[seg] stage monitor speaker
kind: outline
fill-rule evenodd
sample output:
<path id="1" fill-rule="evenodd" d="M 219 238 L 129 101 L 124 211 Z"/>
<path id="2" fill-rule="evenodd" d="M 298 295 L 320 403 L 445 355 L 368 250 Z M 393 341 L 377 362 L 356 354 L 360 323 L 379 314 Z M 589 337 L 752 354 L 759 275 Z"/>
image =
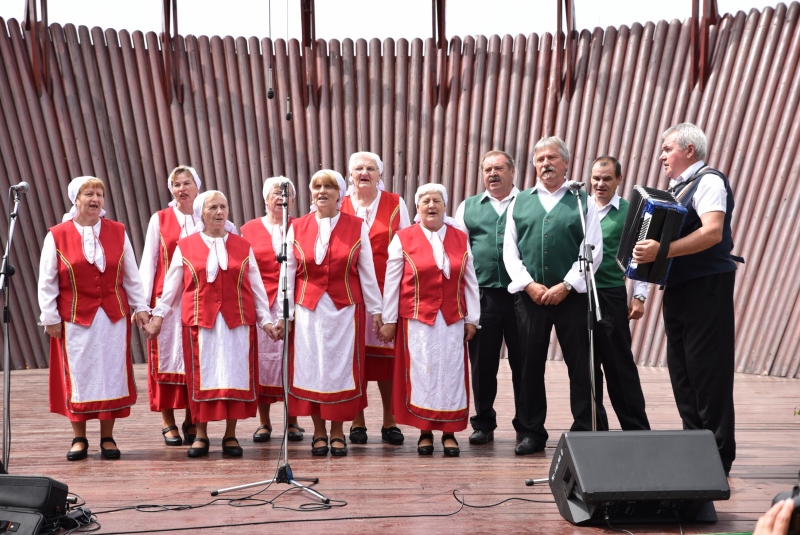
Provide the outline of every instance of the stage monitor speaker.
<path id="1" fill-rule="evenodd" d="M 10 508 L 0 507 L 0 535 L 38 535 L 43 528 L 44 524 L 44 517 L 39 513 L 31 511 Z"/>
<path id="2" fill-rule="evenodd" d="M 549 483 L 560 513 L 566 520 L 578 525 L 611 523 L 716 522 L 717 518 L 712 500 L 729 500 L 730 490 L 713 434 L 708 430 L 694 431 L 645 431 L 567 432 L 562 434 L 550 467 Z"/>
<path id="3" fill-rule="evenodd" d="M 41 476 L 30 476 L 0 475 L 0 506 L 5 507 L 38 512 L 48 518 L 64 515 L 66 511 L 68 489 L 67 485 L 55 480 Z"/>

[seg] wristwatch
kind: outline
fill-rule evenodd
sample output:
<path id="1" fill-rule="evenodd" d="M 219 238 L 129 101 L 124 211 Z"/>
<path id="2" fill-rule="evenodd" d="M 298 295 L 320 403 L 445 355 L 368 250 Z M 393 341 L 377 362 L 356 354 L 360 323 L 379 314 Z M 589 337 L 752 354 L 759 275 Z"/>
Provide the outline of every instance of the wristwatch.
<path id="1" fill-rule="evenodd" d="M 633 298 L 638 300 L 643 303 L 645 302 L 646 298 L 644 295 L 638 294 L 640 295 L 634 295 Z"/>
<path id="2" fill-rule="evenodd" d="M 570 292 L 573 290 L 573 286 L 568 282 L 565 280 L 563 280 L 562 283 L 564 285 L 568 292 Z"/>

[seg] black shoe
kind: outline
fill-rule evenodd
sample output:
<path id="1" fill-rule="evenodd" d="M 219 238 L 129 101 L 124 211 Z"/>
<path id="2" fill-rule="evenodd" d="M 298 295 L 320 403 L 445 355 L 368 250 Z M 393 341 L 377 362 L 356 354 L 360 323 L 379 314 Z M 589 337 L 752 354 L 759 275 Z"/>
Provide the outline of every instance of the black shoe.
<path id="1" fill-rule="evenodd" d="M 455 438 L 454 434 L 450 433 L 451 434 L 446 433 L 442 435 L 442 443 L 444 447 L 444 455 L 450 457 L 456 457 L 460 455 L 460 448 L 458 447 L 458 443 Z M 456 447 L 450 447 L 444 446 L 446 440 L 451 439 L 456 442 Z"/>
<path id="2" fill-rule="evenodd" d="M 293 423 L 288 423 L 288 435 L 287 437 L 289 441 L 302 441 L 304 437 L 303 433 L 306 431 L 302 428 L 298 426 L 300 425 Z M 297 431 L 292 431 L 293 428 Z"/>
<path id="3" fill-rule="evenodd" d="M 188 457 L 192 458 L 196 458 L 204 456 L 208 454 L 209 452 L 210 441 L 206 438 L 196 437 L 193 442 L 200 442 L 206 445 L 202 447 L 190 447 L 187 451 Z"/>
<path id="4" fill-rule="evenodd" d="M 71 461 L 75 461 L 80 460 L 87 458 L 88 454 L 88 446 L 89 448 L 88 440 L 84 437 L 75 437 L 72 441 L 72 445 L 80 443 L 84 445 L 84 448 L 80 450 L 68 451 L 66 455 L 67 460 Z"/>
<path id="5" fill-rule="evenodd" d="M 534 439 L 529 437 L 524 437 L 520 442 L 515 449 L 515 455 L 525 455 L 532 454 L 536 452 L 544 450 L 544 445 L 537 443 Z"/>
<path id="6" fill-rule="evenodd" d="M 222 453 L 230 456 L 239 457 L 243 455 L 243 450 L 240 446 L 238 440 L 234 437 L 227 437 L 222 439 Z M 235 441 L 237 445 L 231 446 L 225 444 L 230 441 Z"/>
<path id="7" fill-rule="evenodd" d="M 433 442 L 433 433 L 425 433 L 420 435 L 418 442 L 417 450 L 419 455 L 432 455 L 434 448 L 433 444 L 426 446 L 420 446 L 419 444 L 424 440 L 430 440 Z"/>
<path id="8" fill-rule="evenodd" d="M 494 435 L 493 431 L 486 432 L 477 428 L 469 437 L 469 444 L 485 444 L 494 441 Z"/>
<path id="9" fill-rule="evenodd" d="M 392 427 L 386 428 L 382 427 L 381 430 L 382 440 L 386 441 L 393 445 L 399 445 L 403 444 L 404 440 L 404 436 L 401 430 L 397 427 Z"/>
<path id="10" fill-rule="evenodd" d="M 314 438 L 312 442 L 312 456 L 327 456 L 329 448 L 328 445 L 328 437 L 320 437 L 318 438 Z M 318 447 L 314 446 L 319 442 L 323 442 L 325 445 Z"/>
<path id="11" fill-rule="evenodd" d="M 272 427 L 269 425 L 260 425 L 257 429 L 253 436 L 253 442 L 265 442 L 270 440 L 271 438 Z M 267 430 L 267 433 L 258 433 L 262 430 Z"/>
<path id="12" fill-rule="evenodd" d="M 176 437 L 169 436 L 168 438 L 167 433 L 174 431 L 178 431 L 178 427 L 173 425 L 162 429 L 162 434 L 164 437 L 165 444 L 168 446 L 181 446 L 183 442 L 182 437 L 181 439 L 180 435 Z"/>
<path id="13" fill-rule="evenodd" d="M 185 421 L 182 425 L 182 430 L 184 435 L 184 439 L 183 444 L 191 446 L 195 440 L 196 434 L 188 434 L 188 430 L 193 427 L 197 427 L 193 424 L 187 424 Z"/>
<path id="14" fill-rule="evenodd" d="M 116 443 L 112 437 L 102 437 L 100 447 L 102 457 L 108 459 L 116 459 L 120 458 L 121 453 L 119 449 L 107 449 L 103 447 L 103 443 L 110 442 L 116 445 Z"/>
<path id="15" fill-rule="evenodd" d="M 347 445 L 345 439 L 335 438 L 330 438 L 330 452 L 332 456 L 346 456 L 348 451 Z M 337 443 L 342 443 L 344 447 L 335 447 L 332 445 L 336 442 Z"/>
<path id="16" fill-rule="evenodd" d="M 351 427 L 349 434 L 350 441 L 355 444 L 366 444 L 368 439 L 366 427 Z"/>

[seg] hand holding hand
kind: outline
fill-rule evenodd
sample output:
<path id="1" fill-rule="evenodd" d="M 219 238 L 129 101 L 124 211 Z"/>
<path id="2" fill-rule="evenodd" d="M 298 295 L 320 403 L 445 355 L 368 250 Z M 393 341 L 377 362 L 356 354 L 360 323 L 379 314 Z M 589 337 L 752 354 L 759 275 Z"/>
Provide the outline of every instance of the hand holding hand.
<path id="1" fill-rule="evenodd" d="M 163 318 L 159 316 L 154 316 L 150 320 L 150 322 L 143 326 L 149 340 L 156 339 L 162 329 Z"/>
<path id="2" fill-rule="evenodd" d="M 378 337 L 381 341 L 385 343 L 389 343 L 393 341 L 396 335 L 397 325 L 396 323 L 386 323 L 381 326 L 378 332 Z"/>
<path id="3" fill-rule="evenodd" d="M 544 285 L 535 282 L 531 282 L 525 287 L 525 291 L 536 304 L 542 305 L 542 296 L 546 293 L 547 289 Z"/>

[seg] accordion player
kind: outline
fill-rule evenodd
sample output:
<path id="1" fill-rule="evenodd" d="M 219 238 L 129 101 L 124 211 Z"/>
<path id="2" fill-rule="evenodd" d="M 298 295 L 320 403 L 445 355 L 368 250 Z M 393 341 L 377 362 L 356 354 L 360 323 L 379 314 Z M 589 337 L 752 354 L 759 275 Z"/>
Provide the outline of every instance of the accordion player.
<path id="1" fill-rule="evenodd" d="M 687 212 L 686 208 L 669 192 L 637 185 L 633 189 L 630 206 L 624 226 L 616 258 L 618 264 L 628 278 L 662 285 L 666 282 L 672 259 L 667 258 L 670 243 L 678 238 Z M 638 264 L 633 259 L 633 249 L 637 242 L 653 238 L 661 244 L 655 262 Z"/>

